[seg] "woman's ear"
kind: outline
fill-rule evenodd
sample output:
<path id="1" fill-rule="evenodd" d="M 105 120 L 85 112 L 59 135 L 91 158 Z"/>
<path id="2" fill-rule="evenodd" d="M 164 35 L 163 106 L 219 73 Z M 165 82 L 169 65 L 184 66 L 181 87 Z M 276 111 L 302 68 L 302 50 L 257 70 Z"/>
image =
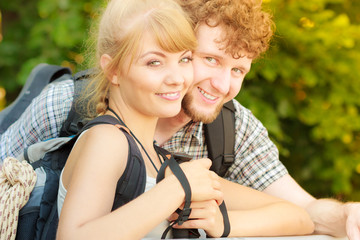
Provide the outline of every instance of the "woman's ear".
<path id="1" fill-rule="evenodd" d="M 108 68 L 108 64 L 112 61 L 112 57 L 107 54 L 103 54 L 100 59 L 100 65 L 102 69 L 103 70 L 105 75 L 111 83 L 112 84 L 118 86 L 119 84 L 117 74 L 112 72 L 113 71 L 108 71 L 107 66 Z"/>

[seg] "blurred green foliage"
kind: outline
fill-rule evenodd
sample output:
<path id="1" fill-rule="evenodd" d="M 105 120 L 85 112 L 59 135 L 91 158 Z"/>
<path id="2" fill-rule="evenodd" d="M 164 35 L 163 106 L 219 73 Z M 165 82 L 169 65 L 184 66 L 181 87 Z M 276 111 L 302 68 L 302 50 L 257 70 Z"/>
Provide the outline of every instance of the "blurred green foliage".
<path id="1" fill-rule="evenodd" d="M 84 40 L 88 38 L 89 25 L 96 14 L 96 11 L 100 1 L 92 0 L 88 1 L 80 0 L 75 1 L 67 0 L 32 0 L 28 1 L 12 0 L 12 1 L 0 1 L 0 10 L 2 14 L 2 34 L 3 38 L 0 44 L 0 86 L 6 89 L 8 102 L 11 102 L 16 97 L 19 90 L 24 83 L 32 68 L 42 62 L 60 65 L 67 66 L 76 71 L 77 67 L 83 62 L 84 58 L 82 52 Z"/>
<path id="2" fill-rule="evenodd" d="M 271 137 L 279 148 L 282 161 L 288 168 L 291 175 L 308 191 L 318 197 L 334 197 L 346 200 L 360 200 L 360 39 L 360 2 L 348 0 L 263 0 L 264 6 L 273 13 L 276 24 L 276 33 L 270 49 L 265 56 L 254 64 L 237 99 L 257 116 L 268 129 Z M 90 23 L 95 18 L 97 9 L 101 1 L 93 0 L 31 0 L 27 1 L 14 0 L 0 2 L 0 64 L 0 109 L 16 97 L 32 68 L 42 62 L 72 67 L 74 72 L 78 71 L 84 59 L 83 50 L 84 42 L 88 37 Z"/>
<path id="3" fill-rule="evenodd" d="M 282 0 L 271 0 L 264 3 L 273 12 L 276 25 L 276 35 L 269 51 L 264 58 L 254 64 L 251 73 L 247 78 L 237 99 L 251 110 L 267 127 L 272 138 L 279 148 L 282 160 L 289 170 L 292 176 L 307 190 L 315 196 L 324 197 L 334 197 L 346 200 L 360 200 L 360 85 L 360 3 L 348 0 L 314 0 L 310 1 Z"/>

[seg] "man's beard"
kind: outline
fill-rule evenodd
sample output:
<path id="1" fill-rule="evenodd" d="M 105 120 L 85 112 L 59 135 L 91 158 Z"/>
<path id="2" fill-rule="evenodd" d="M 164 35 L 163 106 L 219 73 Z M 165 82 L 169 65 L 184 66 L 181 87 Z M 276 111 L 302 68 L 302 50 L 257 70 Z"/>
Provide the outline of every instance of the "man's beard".
<path id="1" fill-rule="evenodd" d="M 211 113 L 207 114 L 203 113 L 200 113 L 196 111 L 196 107 L 194 107 L 193 96 L 190 94 L 186 94 L 183 99 L 182 102 L 182 108 L 185 114 L 191 118 L 193 122 L 202 122 L 206 124 L 213 122 L 219 114 L 222 108 L 224 103 L 223 102 L 217 105 L 215 110 Z"/>

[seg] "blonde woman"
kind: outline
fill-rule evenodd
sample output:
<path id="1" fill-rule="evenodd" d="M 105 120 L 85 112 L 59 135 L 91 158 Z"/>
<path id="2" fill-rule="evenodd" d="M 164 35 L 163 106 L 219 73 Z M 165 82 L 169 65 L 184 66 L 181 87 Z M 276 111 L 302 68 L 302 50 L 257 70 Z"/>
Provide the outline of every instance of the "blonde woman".
<path id="1" fill-rule="evenodd" d="M 116 185 L 126 166 L 129 146 L 126 137 L 115 125 L 98 125 L 89 129 L 80 136 L 69 157 L 62 173 L 58 201 L 60 216 L 57 239 L 138 239 L 146 236 L 159 237 L 167 226 L 166 218 L 182 204 L 185 194 L 177 179 L 172 174 L 155 186 L 155 178 L 163 160 L 158 155 L 153 146 L 153 137 L 158 117 L 168 117 L 176 115 L 181 110 L 181 101 L 193 77 L 191 60 L 192 52 L 196 46 L 196 38 L 192 28 L 181 8 L 172 0 L 113 0 L 108 3 L 100 21 L 97 52 L 100 74 L 93 79 L 94 93 L 90 102 L 95 103 L 98 114 L 119 117 L 139 140 L 139 145 L 146 167 L 147 187 L 151 189 L 129 203 L 111 212 Z M 216 199 L 221 202 L 222 194 L 219 189 L 218 177 L 208 170 L 211 164 L 208 159 L 185 164 L 182 167 L 191 185 L 193 200 L 203 200 Z M 161 224 L 158 231 L 155 227 Z M 155 228 L 154 232 L 148 233 Z"/>

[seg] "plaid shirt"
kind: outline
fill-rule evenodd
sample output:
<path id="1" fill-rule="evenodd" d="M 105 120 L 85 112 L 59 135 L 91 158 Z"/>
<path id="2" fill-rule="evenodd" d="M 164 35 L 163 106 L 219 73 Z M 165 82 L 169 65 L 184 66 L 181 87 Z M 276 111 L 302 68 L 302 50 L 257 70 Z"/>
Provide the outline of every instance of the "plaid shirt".
<path id="1" fill-rule="evenodd" d="M 225 176 L 227 179 L 258 190 L 262 190 L 281 177 L 288 173 L 286 169 L 279 159 L 278 149 L 269 138 L 267 131 L 260 121 L 255 118 L 251 111 L 245 108 L 235 100 L 233 100 L 235 107 L 235 126 L 236 130 L 235 139 L 235 160 L 233 164 L 228 170 Z M 203 122 L 191 122 L 178 131 L 174 136 L 161 146 L 171 152 L 184 152 L 192 156 L 194 159 L 208 157 L 207 147 L 205 141 Z"/>
<path id="2" fill-rule="evenodd" d="M 1 135 L 0 154 L 0 165 L 7 156 L 16 157 L 23 152 L 24 148 L 37 142 L 46 140 L 51 138 L 58 137 L 62 124 L 66 119 L 71 107 L 73 101 L 74 85 L 72 80 L 65 80 L 63 81 L 47 85 L 45 89 L 36 97 L 25 111 L 20 117 L 19 120 L 14 123 Z"/>
<path id="3" fill-rule="evenodd" d="M 227 179 L 260 190 L 262 190 L 281 177 L 287 174 L 287 170 L 279 160 L 278 151 L 276 147 L 269 138 L 267 131 L 261 123 L 254 117 L 250 111 L 242 106 L 234 99 L 234 104 L 236 109 L 235 116 L 236 133 L 235 150 L 235 161 L 226 174 Z M 24 148 L 34 143 L 58 136 L 63 122 L 65 121 L 70 110 L 73 99 L 74 87 L 72 80 L 66 80 L 60 82 L 48 85 L 46 89 L 37 97 L 33 101 L 22 115 L 19 120 L 12 124 L 6 132 L 1 135 L 0 154 L 0 164 L 8 156 L 15 157 L 21 153 Z M 200 158 L 207 157 L 207 148 L 205 141 L 203 124 L 190 122 L 176 133 L 170 140 L 161 146 L 171 152 L 184 152 L 196 158 Z"/>

